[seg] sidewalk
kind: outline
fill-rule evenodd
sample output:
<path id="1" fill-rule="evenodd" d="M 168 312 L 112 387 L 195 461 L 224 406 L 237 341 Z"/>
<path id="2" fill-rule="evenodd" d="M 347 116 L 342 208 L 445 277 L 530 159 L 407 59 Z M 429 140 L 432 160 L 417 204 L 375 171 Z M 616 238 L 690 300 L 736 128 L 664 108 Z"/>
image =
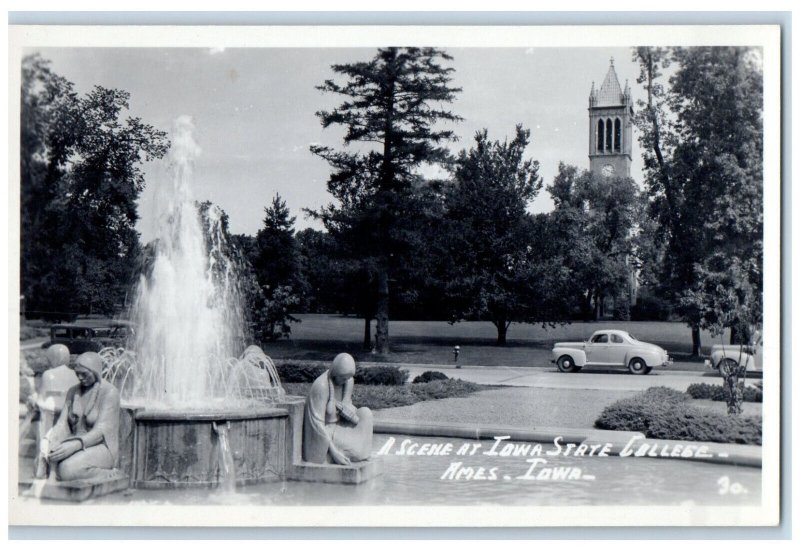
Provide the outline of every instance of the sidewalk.
<path id="1" fill-rule="evenodd" d="M 653 386 L 667 386 L 683 392 L 693 383 L 707 382 L 718 383 L 718 378 L 712 371 L 702 372 L 679 371 L 666 368 L 653 370 L 648 376 L 632 375 L 625 369 L 611 370 L 593 370 L 589 368 L 577 373 L 560 373 L 554 365 L 525 367 L 469 365 L 457 368 L 452 365 L 422 364 L 388 364 L 397 366 L 409 372 L 409 382 L 425 371 L 441 371 L 449 377 L 480 384 L 525 387 L 611 391 L 642 391 Z M 387 365 L 386 363 L 368 362 L 358 362 L 359 367 L 368 368 Z M 303 360 L 304 364 L 328 367 L 331 362 Z M 297 360 L 285 360 L 275 359 L 276 366 L 287 363 L 297 363 Z"/>

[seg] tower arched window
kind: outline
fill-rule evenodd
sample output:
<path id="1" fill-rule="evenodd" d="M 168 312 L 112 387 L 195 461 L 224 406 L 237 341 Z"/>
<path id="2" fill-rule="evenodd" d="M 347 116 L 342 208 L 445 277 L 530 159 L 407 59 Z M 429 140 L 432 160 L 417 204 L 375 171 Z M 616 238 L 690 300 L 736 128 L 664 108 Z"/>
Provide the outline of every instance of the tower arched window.
<path id="1" fill-rule="evenodd" d="M 621 142 L 622 138 L 621 129 L 621 122 L 619 118 L 616 118 L 614 122 L 614 151 L 618 153 L 621 149 Z"/>
<path id="2" fill-rule="evenodd" d="M 597 124 L 597 152 L 602 153 L 604 150 L 604 139 L 605 135 L 604 124 L 604 120 L 600 119 Z"/>
<path id="3" fill-rule="evenodd" d="M 610 152 L 612 151 L 613 129 L 612 122 L 610 118 L 605 121 L 606 128 L 605 139 L 605 145 L 606 151 Z"/>

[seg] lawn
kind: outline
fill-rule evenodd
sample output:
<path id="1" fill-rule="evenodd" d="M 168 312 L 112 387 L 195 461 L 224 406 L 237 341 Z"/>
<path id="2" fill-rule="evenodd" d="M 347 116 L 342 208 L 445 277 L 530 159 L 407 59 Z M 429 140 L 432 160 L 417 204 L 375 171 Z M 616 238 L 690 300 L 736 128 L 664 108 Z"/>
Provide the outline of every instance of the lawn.
<path id="1" fill-rule="evenodd" d="M 550 366 L 550 352 L 555 341 L 581 341 L 586 339 L 596 330 L 610 328 L 627 330 L 641 340 L 657 344 L 665 348 L 675 360 L 674 369 L 704 370 L 702 360 L 688 357 L 691 351 L 691 331 L 685 324 L 670 322 L 579 322 L 553 328 L 543 328 L 539 325 L 513 324 L 509 328 L 507 345 L 501 348 L 495 345 L 496 329 L 490 322 L 464 322 L 452 325 L 446 322 L 426 321 L 390 321 L 391 352 L 386 357 L 362 351 L 363 319 L 333 315 L 307 314 L 298 316 L 302 323 L 293 324 L 291 339 L 266 344 L 264 348 L 266 353 L 274 358 L 287 359 L 329 360 L 339 352 L 348 352 L 361 361 L 382 361 L 394 363 L 453 364 L 453 346 L 460 346 L 459 364 L 466 365 L 510 366 Z M 703 349 L 708 349 L 712 343 L 720 343 L 720 336 L 713 340 L 708 332 L 702 332 Z"/>

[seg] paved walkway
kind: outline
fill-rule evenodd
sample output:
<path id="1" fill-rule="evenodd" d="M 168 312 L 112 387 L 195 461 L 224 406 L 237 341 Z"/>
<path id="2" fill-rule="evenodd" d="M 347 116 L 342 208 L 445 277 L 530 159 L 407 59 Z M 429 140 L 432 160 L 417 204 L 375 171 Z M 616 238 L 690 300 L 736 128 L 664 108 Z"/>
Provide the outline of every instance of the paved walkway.
<path id="1" fill-rule="evenodd" d="M 612 391 L 641 391 L 653 386 L 665 386 L 684 391 L 693 383 L 704 383 L 720 384 L 719 376 L 710 370 L 704 372 L 675 370 L 668 368 L 654 369 L 648 376 L 632 375 L 625 369 L 586 368 L 578 373 L 560 373 L 554 365 L 529 367 L 495 366 L 465 366 L 456 369 L 453 365 L 421 364 L 399 364 L 402 368 L 409 371 L 409 382 L 425 371 L 440 371 L 451 377 L 480 384 L 559 389 L 578 389 Z M 371 362 L 359 362 L 359 367 L 367 368 L 386 364 Z M 315 362 L 303 361 L 328 367 L 329 362 Z M 275 360 L 278 364 L 295 360 Z"/>

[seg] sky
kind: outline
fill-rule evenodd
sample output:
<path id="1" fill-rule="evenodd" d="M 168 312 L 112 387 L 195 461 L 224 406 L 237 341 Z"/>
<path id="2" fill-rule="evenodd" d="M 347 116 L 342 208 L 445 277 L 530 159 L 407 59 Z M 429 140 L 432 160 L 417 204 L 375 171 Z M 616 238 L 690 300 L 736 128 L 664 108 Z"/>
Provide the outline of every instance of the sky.
<path id="1" fill-rule="evenodd" d="M 341 147 L 342 130 L 334 127 L 323 129 L 315 112 L 336 107 L 343 99 L 316 89 L 327 78 L 337 78 L 330 65 L 367 60 L 374 56 L 375 49 L 311 48 L 53 48 L 36 50 L 52 62 L 53 70 L 73 82 L 80 93 L 88 91 L 95 85 L 126 90 L 130 93 L 130 114 L 160 129 L 170 130 L 178 116 L 190 115 L 195 125 L 195 138 L 202 151 L 194 166 L 194 197 L 216 203 L 229 214 L 231 232 L 254 235 L 262 225 L 264 209 L 278 192 L 296 218 L 295 229 L 321 226 L 303 212 L 302 208 L 317 208 L 333 200 L 324 188 L 330 171 L 327 163 L 309 152 L 310 143 Z M 449 125 L 460 138 L 450 146 L 455 152 L 473 145 L 475 133 L 486 127 L 491 139 L 511 138 L 518 122 L 532 131 L 526 156 L 539 161 L 545 187 L 554 179 L 560 161 L 588 169 L 588 95 L 593 82 L 599 87 L 613 58 L 621 86 L 629 79 L 634 100 L 644 96 L 635 79 L 639 72 L 628 48 L 447 48 L 454 69 L 452 85 L 463 89 L 448 108 L 465 120 Z M 154 237 L 158 209 L 155 190 L 171 178 L 167 162 L 163 160 L 145 164 L 146 187 L 140 198 L 138 228 L 145 242 Z M 532 212 L 550 211 L 554 204 L 544 188 L 529 207 Z M 641 181 L 641 157 L 634 139 L 632 173 L 634 180 Z"/>

